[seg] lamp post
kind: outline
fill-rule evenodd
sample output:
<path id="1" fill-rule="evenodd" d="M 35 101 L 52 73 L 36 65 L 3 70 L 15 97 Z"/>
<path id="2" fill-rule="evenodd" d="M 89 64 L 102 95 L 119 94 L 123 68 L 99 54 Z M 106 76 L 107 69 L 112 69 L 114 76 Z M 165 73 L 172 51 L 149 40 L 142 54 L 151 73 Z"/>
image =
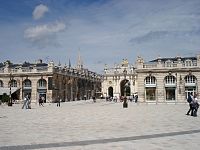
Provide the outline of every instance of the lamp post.
<path id="1" fill-rule="evenodd" d="M 12 87 L 11 83 L 12 79 L 12 74 L 10 72 L 10 83 L 9 88 L 10 86 L 10 92 L 9 97 L 8 106 L 12 106 L 12 100 L 11 93 L 12 95 L 11 90 L 11 85 Z"/>

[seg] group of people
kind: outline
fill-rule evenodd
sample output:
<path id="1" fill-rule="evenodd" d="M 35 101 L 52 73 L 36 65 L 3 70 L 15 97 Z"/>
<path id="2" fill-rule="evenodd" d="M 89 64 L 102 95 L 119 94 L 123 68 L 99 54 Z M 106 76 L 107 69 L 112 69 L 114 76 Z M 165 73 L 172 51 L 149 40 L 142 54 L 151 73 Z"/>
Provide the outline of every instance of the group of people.
<path id="1" fill-rule="evenodd" d="M 126 99 L 126 101 L 134 102 L 137 103 L 138 101 L 138 96 L 136 93 L 135 95 L 129 96 L 120 96 L 119 99 L 120 102 L 124 102 L 124 99 Z M 118 100 L 117 96 L 113 96 L 115 97 L 106 97 L 106 101 L 108 101 L 113 102 L 111 101 L 116 102 L 118 101 Z"/>
<path id="2" fill-rule="evenodd" d="M 196 117 L 197 117 L 197 113 L 199 106 L 198 99 L 197 98 L 197 94 L 194 94 L 194 97 L 191 92 L 188 96 L 187 100 L 189 104 L 189 109 L 187 113 L 186 114 L 186 115 L 190 115 Z M 190 113 L 191 111 L 191 115 Z"/>

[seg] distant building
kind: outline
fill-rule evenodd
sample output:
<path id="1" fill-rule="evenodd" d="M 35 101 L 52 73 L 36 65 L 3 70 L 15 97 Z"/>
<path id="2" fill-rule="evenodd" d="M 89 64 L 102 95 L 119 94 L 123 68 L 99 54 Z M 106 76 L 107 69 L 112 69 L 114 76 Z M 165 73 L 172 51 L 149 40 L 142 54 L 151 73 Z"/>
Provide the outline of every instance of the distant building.
<path id="1" fill-rule="evenodd" d="M 88 99 L 93 96 L 98 96 L 101 89 L 102 76 L 96 73 L 84 68 L 81 60 L 78 60 L 77 68 L 72 68 L 70 61 L 68 67 L 66 66 L 61 67 L 61 65 L 55 66 L 54 62 L 44 63 L 43 64 L 42 60 L 39 60 L 35 63 L 24 62 L 23 64 L 14 64 L 9 61 L 3 62 L 5 63 L 0 63 L 0 99 L 5 92 L 9 96 L 11 91 L 12 100 L 17 100 L 22 101 L 24 96 L 29 95 L 32 102 L 38 102 L 39 97 L 43 96 L 45 98 L 45 102 L 55 102 L 59 96 L 63 101 L 71 101 L 83 99 L 84 95 Z"/>
<path id="2" fill-rule="evenodd" d="M 110 96 L 108 97 L 118 96 L 116 97 L 138 95 L 138 101 L 148 103 L 170 103 L 185 102 L 189 92 L 190 93 L 200 93 L 200 54 L 195 57 L 186 57 L 164 58 L 158 58 L 154 60 L 148 62 L 144 62 L 143 58 L 138 57 L 135 64 L 131 64 L 125 59 L 120 63 L 122 64 L 117 64 L 113 67 L 109 67 L 106 65 L 104 69 L 104 79 L 102 85 L 102 91 L 104 96 Z"/>

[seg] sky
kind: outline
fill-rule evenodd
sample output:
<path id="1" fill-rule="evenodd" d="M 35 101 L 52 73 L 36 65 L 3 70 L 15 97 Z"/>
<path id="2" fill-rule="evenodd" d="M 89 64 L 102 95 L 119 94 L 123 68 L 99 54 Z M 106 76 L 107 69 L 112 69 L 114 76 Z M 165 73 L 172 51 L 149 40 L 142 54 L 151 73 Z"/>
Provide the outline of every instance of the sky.
<path id="1" fill-rule="evenodd" d="M 84 67 L 102 74 L 105 64 L 111 67 L 115 64 L 121 63 L 122 59 L 128 59 L 130 64 L 134 64 L 138 55 L 143 57 L 146 62 L 160 57 L 173 57 L 180 56 L 185 57 L 200 54 L 200 0 L 109 0 L 14 0 L 0 0 L 0 63 L 9 60 L 14 63 L 33 62 L 40 59 L 47 63 L 52 60 L 56 65 L 60 62 L 62 66 L 68 65 L 70 60 L 72 67 L 76 67 L 78 56 L 80 53 Z"/>

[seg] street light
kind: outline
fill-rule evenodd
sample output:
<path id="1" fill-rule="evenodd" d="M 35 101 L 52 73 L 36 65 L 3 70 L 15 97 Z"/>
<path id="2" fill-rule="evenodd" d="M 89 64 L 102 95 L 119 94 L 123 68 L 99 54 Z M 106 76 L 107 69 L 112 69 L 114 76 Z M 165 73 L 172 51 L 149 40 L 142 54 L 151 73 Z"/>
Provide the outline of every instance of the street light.
<path id="1" fill-rule="evenodd" d="M 10 93 L 9 97 L 8 106 L 12 106 L 12 100 L 11 93 L 12 95 L 11 90 L 11 85 L 12 77 L 12 73 L 10 73 L 10 86 L 9 84 L 10 88 Z"/>

